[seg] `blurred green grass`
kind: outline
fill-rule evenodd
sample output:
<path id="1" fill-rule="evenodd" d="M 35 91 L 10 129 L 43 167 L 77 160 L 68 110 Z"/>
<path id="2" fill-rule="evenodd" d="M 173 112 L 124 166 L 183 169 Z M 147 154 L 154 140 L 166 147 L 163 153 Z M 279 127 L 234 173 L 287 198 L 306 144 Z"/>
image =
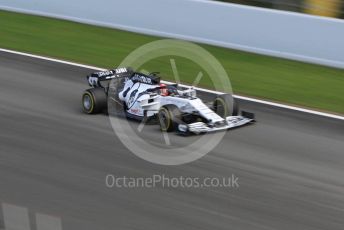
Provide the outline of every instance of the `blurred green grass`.
<path id="1" fill-rule="evenodd" d="M 217 58 L 229 74 L 234 93 L 295 105 L 344 114 L 344 70 L 282 59 L 200 44 Z M 106 28 L 93 26 L 61 20 L 4 11 L 0 11 L 0 47 L 58 58 L 106 68 L 112 68 L 116 66 L 131 52 L 142 45 L 161 38 Z M 161 59 L 145 64 L 145 68 L 150 71 L 160 71 L 167 79 L 174 79 L 168 59 Z M 197 68 L 191 63 L 183 62 L 183 69 L 180 74 L 182 82 L 192 83 L 197 74 Z M 202 87 L 212 88 L 209 77 L 204 77 L 200 83 Z M 183 60 L 176 60 L 177 65 Z"/>

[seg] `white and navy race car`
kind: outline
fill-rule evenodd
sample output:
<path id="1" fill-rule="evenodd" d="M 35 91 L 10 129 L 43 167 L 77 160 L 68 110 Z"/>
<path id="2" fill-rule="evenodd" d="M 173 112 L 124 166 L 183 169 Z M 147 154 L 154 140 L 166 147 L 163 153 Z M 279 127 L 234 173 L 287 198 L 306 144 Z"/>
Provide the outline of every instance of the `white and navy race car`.
<path id="1" fill-rule="evenodd" d="M 254 122 L 254 114 L 245 112 L 238 116 L 238 107 L 236 102 L 230 94 L 223 94 L 217 95 L 211 103 L 206 103 L 196 96 L 196 90 L 192 87 L 186 88 L 182 88 L 175 84 L 165 84 L 160 82 L 160 78 L 157 73 L 147 74 L 136 72 L 130 68 L 118 68 L 116 69 L 93 73 L 87 77 L 88 83 L 92 88 L 88 89 L 83 93 L 82 100 L 83 111 L 88 114 L 93 114 L 108 110 L 114 112 L 111 114 L 122 115 L 131 118 L 146 121 L 153 119 L 157 121 L 160 125 L 161 130 L 167 132 L 176 131 L 183 134 L 188 134 L 192 133 L 197 134 L 230 129 Z"/>

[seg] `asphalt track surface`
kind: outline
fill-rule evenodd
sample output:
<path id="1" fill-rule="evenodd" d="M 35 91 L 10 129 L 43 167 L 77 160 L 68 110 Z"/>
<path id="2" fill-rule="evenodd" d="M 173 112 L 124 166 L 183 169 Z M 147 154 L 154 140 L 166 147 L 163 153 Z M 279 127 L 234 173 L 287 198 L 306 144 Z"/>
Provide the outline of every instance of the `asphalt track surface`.
<path id="1" fill-rule="evenodd" d="M 88 116 L 81 112 L 80 95 L 87 86 L 84 76 L 93 70 L 0 52 L 0 202 L 28 208 L 32 222 L 36 212 L 61 217 L 64 229 L 79 230 L 140 229 L 269 229 L 330 229 L 344 229 L 344 121 L 242 101 L 242 108 L 256 113 L 258 122 L 253 125 L 227 132 L 221 143 L 205 157 L 192 163 L 178 166 L 163 166 L 150 163 L 135 156 L 120 142 L 112 130 L 109 120 L 105 115 Z M 227 177 L 233 174 L 239 177 L 239 188 L 138 188 L 106 188 L 105 177 L 109 172 L 118 176 L 141 177 L 164 173 L 167 177 Z M 5 226 L 0 212 L 0 229 Z M 152 130 L 152 136 L 161 134 Z"/>

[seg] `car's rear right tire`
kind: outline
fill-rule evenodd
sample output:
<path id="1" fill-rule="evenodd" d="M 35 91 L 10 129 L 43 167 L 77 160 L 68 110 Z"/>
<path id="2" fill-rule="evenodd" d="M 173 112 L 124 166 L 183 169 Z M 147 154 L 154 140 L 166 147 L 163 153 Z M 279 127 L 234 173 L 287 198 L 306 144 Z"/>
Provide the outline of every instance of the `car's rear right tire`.
<path id="1" fill-rule="evenodd" d="M 92 88 L 85 91 L 82 96 L 82 107 L 84 112 L 88 114 L 94 114 L 99 113 L 107 109 L 107 96 L 105 92 L 104 88 Z"/>

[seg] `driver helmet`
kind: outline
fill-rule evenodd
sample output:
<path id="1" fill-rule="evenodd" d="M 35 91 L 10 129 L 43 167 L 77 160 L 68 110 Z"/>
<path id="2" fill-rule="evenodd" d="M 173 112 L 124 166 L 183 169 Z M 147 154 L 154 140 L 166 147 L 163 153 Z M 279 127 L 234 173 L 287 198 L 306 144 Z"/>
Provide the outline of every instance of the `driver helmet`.
<path id="1" fill-rule="evenodd" d="M 163 96 L 168 96 L 168 90 L 166 84 L 161 83 L 159 86 L 160 86 L 160 95 Z"/>

